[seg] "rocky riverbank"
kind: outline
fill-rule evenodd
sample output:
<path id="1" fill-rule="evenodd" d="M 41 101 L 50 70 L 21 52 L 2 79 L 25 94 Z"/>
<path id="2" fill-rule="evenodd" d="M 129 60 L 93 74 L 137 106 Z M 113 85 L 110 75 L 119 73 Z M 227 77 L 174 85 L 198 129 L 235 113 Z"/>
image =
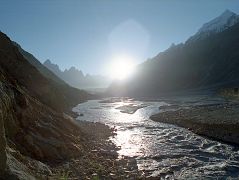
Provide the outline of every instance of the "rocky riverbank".
<path id="1" fill-rule="evenodd" d="M 216 104 L 208 105 L 200 105 L 192 107 L 183 108 L 172 111 L 167 111 L 159 113 L 150 117 L 152 120 L 160 122 L 174 124 L 191 130 L 197 134 L 205 136 L 216 139 L 222 141 L 239 145 L 239 104 L 234 102 Z M 159 109 L 167 109 L 163 107 Z"/>
<path id="2" fill-rule="evenodd" d="M 0 179 L 16 178 L 17 179 L 53 179 L 51 180 L 60 179 L 104 179 L 146 179 L 142 172 L 138 171 L 137 163 L 135 159 L 130 157 L 124 157 L 118 160 L 118 156 L 117 151 L 120 149 L 114 145 L 109 139 L 109 137 L 114 135 L 115 130 L 105 125 L 98 123 L 80 122 L 76 122 L 81 132 L 81 147 L 79 152 L 69 156 L 72 156 L 72 158 L 68 158 L 56 161 L 41 162 L 24 155 L 20 152 L 15 150 L 14 147 L 8 146 L 7 149 L 8 162 L 7 167 L 12 171 L 8 171 L 5 175 L 0 176 Z"/>
<path id="3" fill-rule="evenodd" d="M 123 159 L 118 159 L 117 151 L 120 149 L 108 139 L 115 134 L 115 130 L 105 125 L 98 123 L 92 123 L 79 121 L 78 124 L 81 130 L 84 135 L 84 140 L 85 145 L 84 152 L 76 158 L 58 164 L 52 165 L 52 174 L 49 178 L 57 179 L 58 177 L 62 177 L 66 176 L 70 179 L 143 179 L 144 177 L 141 172 L 138 171 L 136 160 L 134 158 L 126 157 L 121 158 Z"/>

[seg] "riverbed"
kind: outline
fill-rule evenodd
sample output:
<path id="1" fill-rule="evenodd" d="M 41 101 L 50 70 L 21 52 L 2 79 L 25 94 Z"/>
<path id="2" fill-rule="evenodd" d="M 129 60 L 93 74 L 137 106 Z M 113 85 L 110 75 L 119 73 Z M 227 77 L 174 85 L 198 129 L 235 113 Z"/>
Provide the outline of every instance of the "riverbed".
<path id="1" fill-rule="evenodd" d="M 228 177 L 235 178 L 239 178 L 239 152 L 238 147 L 226 144 L 199 136 L 186 129 L 176 126 L 152 121 L 148 118 L 154 114 L 165 111 L 172 111 L 178 108 L 190 108 L 190 106 L 201 104 L 211 104 L 220 102 L 222 99 L 210 99 L 203 97 L 198 98 L 168 99 L 160 99 L 153 101 L 140 101 L 124 99 L 117 101 L 109 101 L 91 100 L 75 107 L 73 111 L 79 114 L 78 120 L 83 121 L 100 122 L 115 128 L 117 133 L 112 139 L 115 144 L 120 147 L 119 154 L 119 158 L 126 156 L 135 157 L 139 170 L 145 171 L 151 176 L 172 179 L 176 178 L 179 179 L 225 179 Z M 127 113 L 120 107 L 126 107 L 130 105 L 140 107 L 133 113 Z M 165 107 L 173 104 L 172 108 L 167 109 Z M 160 109 L 161 106 L 165 108 Z"/>

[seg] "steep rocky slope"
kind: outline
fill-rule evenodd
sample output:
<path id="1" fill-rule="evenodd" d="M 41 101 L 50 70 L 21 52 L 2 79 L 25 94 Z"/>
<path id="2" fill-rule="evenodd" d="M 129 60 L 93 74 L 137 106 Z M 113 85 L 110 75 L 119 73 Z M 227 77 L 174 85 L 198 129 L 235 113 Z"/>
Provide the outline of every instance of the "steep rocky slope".
<path id="1" fill-rule="evenodd" d="M 64 110 L 68 110 L 70 106 L 72 106 L 89 98 L 89 94 L 83 91 L 73 88 L 68 85 L 58 83 L 48 78 L 43 77 L 36 67 L 32 66 L 23 56 L 19 51 L 17 47 L 13 45 L 9 38 L 8 38 L 3 34 L 1 34 L 0 37 L 1 42 L 0 47 L 1 51 L 0 58 L 1 63 L 1 67 L 7 74 L 7 75 L 12 77 L 12 79 L 17 80 L 18 84 L 24 88 L 30 95 L 39 99 L 43 103 L 49 105 L 53 109 L 62 111 Z"/>
<path id="2" fill-rule="evenodd" d="M 60 84 L 66 84 L 65 82 L 58 77 L 52 72 L 47 68 L 41 64 L 39 60 L 30 53 L 24 50 L 18 43 L 14 42 L 12 43 L 17 47 L 19 51 L 30 64 L 37 68 L 37 69 L 41 74 L 47 78 L 52 80 Z"/>
<path id="3" fill-rule="evenodd" d="M 69 110 L 70 106 L 86 100 L 89 96 L 87 93 L 77 90 L 66 85 L 59 84 L 42 76 L 40 72 L 26 60 L 5 34 L 0 33 L 0 111 L 0 142 L 1 140 L 0 149 L 1 154 L 0 163 L 0 170 L 2 174 L 6 166 L 8 176 L 15 177 L 30 177 L 32 171 L 25 167 L 22 161 L 26 161 L 27 157 L 32 158 L 32 162 L 39 160 L 43 162 L 54 162 L 76 156 L 80 154 L 82 147 L 81 132 L 71 117 L 62 112 Z M 6 157 L 9 158 L 6 165 Z M 7 145 L 4 143 L 6 138 Z"/>

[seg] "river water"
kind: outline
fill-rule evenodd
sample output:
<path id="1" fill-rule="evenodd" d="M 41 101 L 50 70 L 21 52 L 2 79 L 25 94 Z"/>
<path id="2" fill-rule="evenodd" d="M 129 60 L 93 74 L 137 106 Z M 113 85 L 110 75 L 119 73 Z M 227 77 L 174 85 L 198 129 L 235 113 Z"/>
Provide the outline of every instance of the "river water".
<path id="1" fill-rule="evenodd" d="M 117 135 L 111 139 L 121 148 L 118 153 L 120 157 L 125 156 L 135 157 L 140 170 L 147 171 L 150 175 L 155 177 L 159 176 L 163 179 L 220 179 L 239 179 L 239 149 L 236 147 L 202 137 L 195 134 L 183 128 L 171 125 L 152 121 L 148 118 L 152 115 L 161 112 L 160 107 L 163 106 L 173 104 L 181 104 L 185 108 L 198 104 L 217 103 L 217 99 L 208 101 L 204 99 L 203 101 L 199 99 L 190 100 L 184 99 L 177 100 L 179 101 L 166 100 L 146 102 L 138 101 L 124 101 L 109 103 L 101 103 L 97 100 L 91 100 L 75 107 L 73 111 L 84 114 L 78 117 L 78 120 L 97 122 L 101 122 L 117 129 Z M 123 113 L 116 107 L 132 104 L 139 105 L 143 104 L 148 106 L 137 110 L 134 114 Z"/>

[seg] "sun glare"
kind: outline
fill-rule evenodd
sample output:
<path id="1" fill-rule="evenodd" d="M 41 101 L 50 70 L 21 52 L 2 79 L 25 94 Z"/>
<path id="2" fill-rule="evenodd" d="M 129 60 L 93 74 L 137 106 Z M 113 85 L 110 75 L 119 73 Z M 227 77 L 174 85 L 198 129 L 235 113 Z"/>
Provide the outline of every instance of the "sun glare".
<path id="1" fill-rule="evenodd" d="M 134 73 L 135 69 L 135 64 L 133 59 L 129 57 L 125 56 L 120 57 L 114 58 L 111 64 L 110 69 L 110 75 L 112 79 L 115 79 L 122 80 L 127 78 Z"/>

